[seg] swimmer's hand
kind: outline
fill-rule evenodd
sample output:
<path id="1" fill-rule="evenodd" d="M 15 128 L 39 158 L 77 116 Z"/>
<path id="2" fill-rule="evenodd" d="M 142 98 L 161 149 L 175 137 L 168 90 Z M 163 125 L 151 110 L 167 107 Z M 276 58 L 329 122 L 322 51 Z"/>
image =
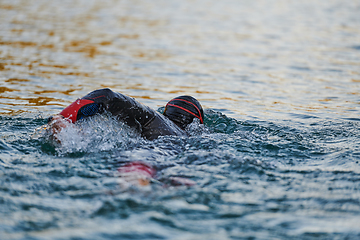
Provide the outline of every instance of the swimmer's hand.
<path id="1" fill-rule="evenodd" d="M 59 141 L 58 137 L 57 136 L 61 131 L 63 129 L 67 127 L 70 123 L 61 115 L 56 115 L 54 116 L 49 118 L 48 123 L 48 127 L 47 129 L 52 137 L 55 139 L 53 140 Z"/>

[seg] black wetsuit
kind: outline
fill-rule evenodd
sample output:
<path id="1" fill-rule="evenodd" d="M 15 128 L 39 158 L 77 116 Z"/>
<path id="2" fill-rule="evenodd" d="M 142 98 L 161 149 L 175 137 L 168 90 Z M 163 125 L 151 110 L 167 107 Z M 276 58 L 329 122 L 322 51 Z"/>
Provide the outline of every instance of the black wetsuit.
<path id="1" fill-rule="evenodd" d="M 129 97 L 106 88 L 104 89 L 96 90 L 79 99 L 63 110 L 60 114 L 74 122 L 87 117 L 107 111 L 113 115 L 119 120 L 124 122 L 128 125 L 138 130 L 144 138 L 151 140 L 158 138 L 160 136 L 168 135 L 185 136 L 187 135 L 185 131 L 180 128 L 174 123 L 161 114 Z"/>

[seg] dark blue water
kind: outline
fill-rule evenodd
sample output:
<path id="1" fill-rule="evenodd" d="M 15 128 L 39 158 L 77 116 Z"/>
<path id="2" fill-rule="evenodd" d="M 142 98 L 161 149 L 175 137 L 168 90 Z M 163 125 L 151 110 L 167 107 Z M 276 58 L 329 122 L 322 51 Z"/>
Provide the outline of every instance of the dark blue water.
<path id="1" fill-rule="evenodd" d="M 322 0 L 289 1 L 285 0 L 190 0 L 155 0 L 151 1 L 133 0 L 62 0 L 0 0 L 0 239 L 306 239 L 360 239 L 360 144 L 359 133 L 360 116 L 360 1 Z M 59 112 L 73 101 L 93 90 L 107 87 L 131 96 L 160 112 L 169 99 L 186 94 L 196 97 L 205 109 L 205 125 L 194 122 L 188 129 L 189 138 L 162 137 L 154 141 L 144 140 L 125 125 L 107 116 L 99 116 L 69 127 L 59 135 L 60 143 L 51 139 L 43 127 L 48 117 Z M 157 174 L 146 187 L 130 182 L 119 174 L 118 168 L 135 161 L 147 163 L 157 169 Z M 194 186 L 175 186 L 172 181 L 175 177 L 192 182 Z"/>
<path id="2" fill-rule="evenodd" d="M 31 239 L 239 239 L 297 238 L 302 239 L 355 239 L 360 236 L 358 218 L 360 211 L 359 192 L 360 186 L 359 121 L 348 120 L 338 121 L 314 121 L 305 127 L 297 127 L 269 122 L 239 121 L 212 110 L 206 110 L 205 127 L 195 123 L 191 126 L 189 138 L 165 137 L 152 141 L 143 140 L 124 126 L 104 117 L 82 123 L 77 135 L 64 135 L 60 145 L 47 139 L 46 134 L 31 135 L 34 129 L 44 124 L 46 120 L 34 117 L 1 117 L 1 206 L 1 230 L 3 238 Z M 134 186 L 122 188 L 116 175 L 118 166 L 133 160 L 150 163 L 158 169 L 157 178 L 182 177 L 193 180 L 197 185 L 190 187 L 166 187 L 159 182 L 145 187 Z"/>

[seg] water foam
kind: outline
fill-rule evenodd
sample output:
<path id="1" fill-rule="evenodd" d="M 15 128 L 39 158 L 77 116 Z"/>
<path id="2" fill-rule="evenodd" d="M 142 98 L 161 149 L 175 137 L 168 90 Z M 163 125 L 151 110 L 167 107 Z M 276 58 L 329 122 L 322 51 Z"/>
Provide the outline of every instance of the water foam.
<path id="1" fill-rule="evenodd" d="M 81 152 L 88 153 L 105 151 L 109 151 L 115 149 L 127 149 L 137 142 L 141 139 L 140 134 L 122 122 L 109 115 L 99 115 L 79 121 L 74 124 L 66 123 L 66 127 L 60 130 L 60 132 L 53 135 L 48 131 L 44 135 L 45 139 L 54 145 L 58 154 L 68 154 Z"/>

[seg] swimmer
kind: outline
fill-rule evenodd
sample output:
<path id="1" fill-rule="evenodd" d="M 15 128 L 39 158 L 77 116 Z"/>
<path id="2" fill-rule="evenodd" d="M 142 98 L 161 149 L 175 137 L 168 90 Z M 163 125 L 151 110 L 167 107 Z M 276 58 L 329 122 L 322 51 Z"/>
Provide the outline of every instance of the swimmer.
<path id="1" fill-rule="evenodd" d="M 194 118 L 198 118 L 202 125 L 204 117 L 202 106 L 196 99 L 190 96 L 179 96 L 169 101 L 166 106 L 163 115 L 154 110 L 138 102 L 132 98 L 105 88 L 96 90 L 77 100 L 61 111 L 59 114 L 49 118 L 48 122 L 53 136 L 58 133 L 70 123 L 74 123 L 82 119 L 102 113 L 109 112 L 119 120 L 125 122 L 126 124 L 140 132 L 141 136 L 149 140 L 153 140 L 161 136 L 169 135 L 182 136 L 187 136 L 185 129 L 189 124 L 193 122 Z"/>
<path id="2" fill-rule="evenodd" d="M 64 128 L 82 119 L 107 112 L 111 114 L 119 120 L 124 122 L 131 127 L 139 131 L 141 136 L 149 140 L 153 140 L 161 136 L 169 135 L 182 136 L 187 136 L 185 129 L 197 117 L 202 125 L 204 117 L 202 106 L 196 99 L 190 96 L 179 96 L 169 101 L 165 107 L 164 113 L 162 114 L 138 102 L 132 98 L 106 88 L 104 89 L 96 90 L 77 100 L 64 109 L 59 114 L 49 118 L 48 123 L 51 132 L 55 139 L 57 134 Z M 146 186 L 153 182 L 161 183 L 155 177 L 157 172 L 155 168 L 148 164 L 140 162 L 131 162 L 123 166 L 118 169 L 119 177 L 129 184 L 134 184 L 140 186 Z M 171 177 L 167 179 L 160 179 L 163 186 L 191 186 L 196 184 L 193 181 L 179 177 Z"/>

